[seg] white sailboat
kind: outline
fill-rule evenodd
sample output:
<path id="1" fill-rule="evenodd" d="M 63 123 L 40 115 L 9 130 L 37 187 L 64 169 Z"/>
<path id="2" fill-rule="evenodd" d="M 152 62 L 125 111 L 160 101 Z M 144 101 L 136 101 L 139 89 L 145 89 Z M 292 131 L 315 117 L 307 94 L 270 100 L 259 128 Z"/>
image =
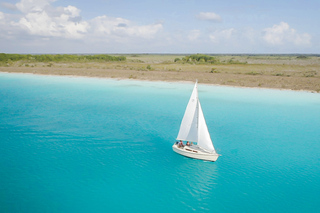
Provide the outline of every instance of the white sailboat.
<path id="1" fill-rule="evenodd" d="M 216 161 L 220 155 L 216 152 L 211 139 L 205 120 L 200 103 L 198 96 L 197 82 L 196 82 L 181 123 L 179 132 L 177 138 L 180 142 L 176 142 L 172 147 L 175 152 L 184 156 L 196 159 L 211 161 Z M 182 141 L 188 141 L 191 145 L 181 145 Z"/>

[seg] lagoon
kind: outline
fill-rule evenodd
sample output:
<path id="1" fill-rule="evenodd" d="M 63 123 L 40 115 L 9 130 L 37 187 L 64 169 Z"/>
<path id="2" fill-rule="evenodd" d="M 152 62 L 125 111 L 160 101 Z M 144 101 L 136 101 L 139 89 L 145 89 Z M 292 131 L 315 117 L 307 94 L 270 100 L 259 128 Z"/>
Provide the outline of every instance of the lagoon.
<path id="1" fill-rule="evenodd" d="M 173 152 L 171 147 L 175 140 L 183 114 L 194 84 L 178 82 L 174 83 L 90 78 L 0 73 L 0 212 L 194 212 L 320 212 L 320 94 L 296 91 L 227 87 L 199 84 L 199 95 L 206 120 L 215 148 L 222 156 L 214 163 L 186 158 Z"/>

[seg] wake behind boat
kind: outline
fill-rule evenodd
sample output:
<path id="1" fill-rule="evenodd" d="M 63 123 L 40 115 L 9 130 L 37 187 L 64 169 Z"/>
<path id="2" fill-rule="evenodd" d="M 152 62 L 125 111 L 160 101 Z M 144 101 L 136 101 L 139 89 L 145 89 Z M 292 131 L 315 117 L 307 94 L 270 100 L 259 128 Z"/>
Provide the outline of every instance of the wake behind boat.
<path id="1" fill-rule="evenodd" d="M 181 123 L 179 132 L 177 138 L 181 142 L 176 142 L 172 147 L 175 152 L 184 156 L 196 159 L 211 161 L 215 161 L 218 159 L 219 155 L 215 150 L 208 130 L 202 110 L 198 96 L 197 82 L 196 82 Z M 188 141 L 187 144 L 183 144 L 182 140 L 183 141 Z"/>

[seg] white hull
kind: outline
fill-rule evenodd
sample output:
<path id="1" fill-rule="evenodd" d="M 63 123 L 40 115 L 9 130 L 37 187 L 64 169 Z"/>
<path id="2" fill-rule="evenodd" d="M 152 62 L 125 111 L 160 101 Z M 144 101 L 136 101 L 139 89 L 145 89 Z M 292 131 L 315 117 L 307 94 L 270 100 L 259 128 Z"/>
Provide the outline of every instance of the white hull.
<path id="1" fill-rule="evenodd" d="M 184 156 L 196 159 L 204 160 L 209 161 L 213 161 L 213 162 L 217 160 L 219 156 L 219 154 L 215 153 L 211 153 L 203 151 L 204 150 L 196 149 L 192 149 L 194 148 L 189 146 L 185 146 L 181 148 L 179 148 L 175 143 L 172 147 L 175 152 Z"/>

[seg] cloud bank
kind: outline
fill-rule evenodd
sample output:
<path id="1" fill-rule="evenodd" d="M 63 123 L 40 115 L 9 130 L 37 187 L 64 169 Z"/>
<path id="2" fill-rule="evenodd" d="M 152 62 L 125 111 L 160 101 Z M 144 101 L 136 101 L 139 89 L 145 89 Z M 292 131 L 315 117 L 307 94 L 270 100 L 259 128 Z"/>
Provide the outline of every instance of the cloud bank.
<path id="1" fill-rule="evenodd" d="M 0 4 L 13 13 L 0 12 L 0 52 L 95 52 L 161 52 L 165 53 L 202 52 L 218 52 L 222 53 L 229 52 L 233 53 L 244 52 L 252 53 L 256 52 L 285 51 L 308 48 L 312 46 L 312 36 L 307 33 L 300 33 L 285 22 L 258 29 L 249 28 L 239 29 L 235 27 L 223 28 L 221 16 L 214 12 L 201 12 L 195 17 L 189 17 L 201 21 L 199 26 L 195 25 L 191 28 L 183 27 L 179 30 L 168 31 L 166 27 L 171 21 L 142 24 L 120 17 L 114 17 L 106 15 L 97 16 L 84 21 L 80 9 L 74 6 L 56 7 L 52 5 L 57 0 L 22 0 L 16 4 L 4 3 Z"/>
<path id="2" fill-rule="evenodd" d="M 296 30 L 290 27 L 288 23 L 282 22 L 280 24 L 276 25 L 272 26 L 274 27 L 264 29 L 264 34 L 263 39 L 268 43 L 274 45 L 283 45 L 287 43 L 291 43 L 297 45 L 310 45 L 311 43 L 311 37 L 308 33 L 298 34 Z"/>
<path id="3" fill-rule="evenodd" d="M 81 10 L 73 6 L 61 7 L 53 7 L 52 4 L 56 0 L 23 0 L 15 5 L 5 4 L 7 8 L 16 9 L 22 14 L 15 20 L 9 15 L 0 12 L 0 21 L 2 29 L 9 29 L 17 31 L 23 31 L 27 35 L 45 37 L 57 37 L 71 39 L 98 38 L 109 40 L 113 39 L 120 40 L 122 38 L 127 36 L 136 37 L 147 39 L 153 38 L 154 35 L 162 29 L 162 23 L 151 24 L 147 25 L 138 25 L 128 20 L 121 18 L 117 18 L 105 16 L 99 16 L 87 21 L 83 21 L 81 15 Z M 7 19 L 6 24 L 2 21 Z"/>

